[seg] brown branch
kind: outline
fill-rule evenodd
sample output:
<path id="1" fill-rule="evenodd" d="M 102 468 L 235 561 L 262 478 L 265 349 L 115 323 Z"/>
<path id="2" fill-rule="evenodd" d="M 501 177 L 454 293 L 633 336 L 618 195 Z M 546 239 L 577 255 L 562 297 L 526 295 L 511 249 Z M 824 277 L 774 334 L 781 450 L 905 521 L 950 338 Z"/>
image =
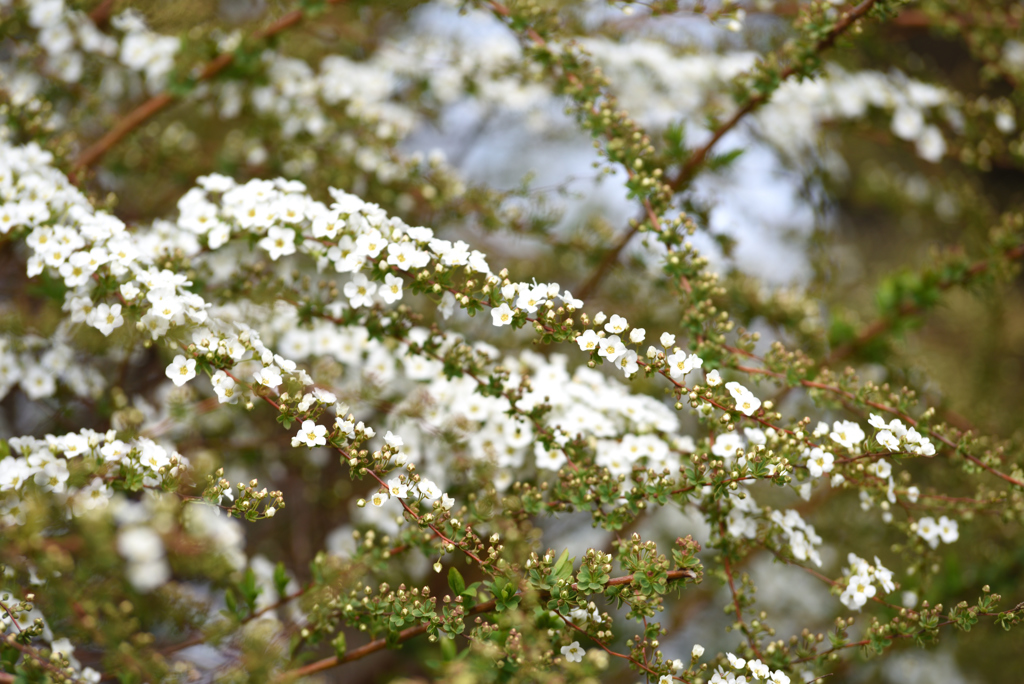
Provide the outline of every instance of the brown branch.
<path id="1" fill-rule="evenodd" d="M 746 104 L 734 113 L 732 117 L 714 131 L 710 140 L 692 154 L 674 180 L 668 184 L 675 192 L 691 179 L 696 170 L 703 164 L 714 145 L 731 130 L 748 114 L 752 112 L 769 100 L 769 94 L 759 94 L 750 99 Z M 865 15 L 877 4 L 878 0 L 865 0 L 844 14 L 832 29 L 814 48 L 814 52 L 820 53 L 832 47 L 840 36 L 855 24 L 855 22 Z M 779 74 L 779 83 L 787 80 L 799 71 L 800 65 L 790 65 Z"/>
<path id="2" fill-rule="evenodd" d="M 824 365 L 829 366 L 844 360 L 873 339 L 886 332 L 901 318 L 922 312 L 925 308 L 917 304 L 906 303 L 899 307 L 896 315 L 880 319 L 866 327 L 851 341 L 836 348 L 824 361 Z M 984 273 L 991 265 L 991 261 L 983 260 L 972 265 L 964 274 L 965 279 Z M 1008 260 L 1014 260 L 1024 258 L 1024 244 L 1006 251 L 1003 256 Z M 937 284 L 940 290 L 945 291 L 959 283 L 959 281 L 948 280 Z"/>
<path id="3" fill-rule="evenodd" d="M 89 18 L 98 28 L 104 26 L 109 22 L 112 12 L 114 4 L 114 0 L 104 0 L 88 14 Z"/>
<path id="4" fill-rule="evenodd" d="M 649 220 L 656 232 L 660 232 L 661 228 L 659 220 L 649 200 L 645 198 L 642 200 L 643 210 L 641 214 L 619 240 L 612 249 L 605 254 L 598 266 L 592 274 L 578 290 L 576 297 L 585 302 L 593 293 L 607 272 L 617 261 L 619 256 L 628 243 L 639 230 L 645 219 Z M 634 172 L 628 166 L 624 167 L 631 180 L 634 176 Z"/>
<path id="5" fill-rule="evenodd" d="M 71 684 L 77 684 L 83 681 L 81 679 L 69 677 L 61 669 L 54 665 L 37 650 L 32 646 L 19 643 L 12 634 L 3 639 L 3 643 L 18 650 L 27 658 L 35 662 L 37 666 L 47 671 L 56 676 L 56 681 L 68 682 Z M 16 681 L 16 679 L 12 679 L 9 681 Z"/>
<path id="6" fill-rule="evenodd" d="M 23 631 L 16 618 L 11 610 L 4 602 L 0 601 L 0 606 L 7 614 L 10 618 L 12 623 L 15 628 L 19 633 Z"/>
<path id="7" fill-rule="evenodd" d="M 804 379 L 798 382 L 802 386 L 831 392 L 845 398 L 844 405 L 849 408 L 848 402 L 862 401 L 865 405 L 897 416 L 915 428 L 919 426 L 918 422 L 910 416 L 895 408 L 877 402 L 865 400 L 858 400 L 856 396 L 849 392 L 838 387 Z M 997 477 L 1013 485 L 1024 488 L 1024 481 L 1019 480 L 985 463 L 975 456 L 963 451 L 964 458 Z M 759 374 L 782 379 L 786 378 L 785 374 L 762 368 L 755 368 L 736 365 L 734 369 L 750 374 Z M 956 452 L 957 444 L 934 429 L 927 429 L 928 434 Z M 767 422 L 757 419 L 764 424 L 770 426 Z"/>
<path id="8" fill-rule="evenodd" d="M 919 29 L 929 28 L 937 25 L 937 21 L 944 18 L 952 20 L 963 27 L 994 28 L 1007 28 L 1014 29 L 1019 26 L 1018 20 L 1007 14 L 1005 23 L 996 21 L 989 15 L 982 19 L 961 15 L 949 15 L 945 17 L 933 17 L 919 9 L 908 9 L 892 19 L 890 23 L 895 26 L 906 28 Z M 800 9 L 800 5 L 793 3 L 777 4 L 767 12 L 777 16 L 791 16 L 797 14 Z"/>
<path id="9" fill-rule="evenodd" d="M 76 180 L 79 173 L 93 165 L 112 147 L 133 130 L 176 100 L 177 96 L 164 92 L 153 96 L 130 112 L 103 136 L 85 149 L 72 164 L 70 176 Z M 301 21 L 305 14 L 301 9 L 289 12 L 266 28 L 255 33 L 252 37 L 257 40 L 264 40 L 280 33 Z M 225 53 L 206 64 L 197 78 L 197 82 L 211 79 L 229 66 L 234 60 L 234 53 Z M 329 4 L 339 4 L 346 0 L 325 0 Z"/>
<path id="10" fill-rule="evenodd" d="M 620 255 L 628 243 L 639 230 L 640 220 L 637 220 L 620 238 L 611 249 L 607 251 L 589 278 L 579 287 L 575 296 L 585 302 L 590 298 L 613 265 L 618 261 Z"/>
<path id="11" fill-rule="evenodd" d="M 290 671 L 284 672 L 279 681 L 289 681 L 296 678 L 310 675 L 349 662 L 363 658 L 385 648 L 388 643 L 387 638 L 379 638 L 352 650 L 348 651 L 342 656 L 331 656 Z M 429 629 L 429 622 L 404 629 L 398 633 L 396 643 L 401 643 L 424 633 Z M 467 616 L 492 611 L 496 606 L 496 600 L 492 599 L 488 601 L 474 606 L 467 611 Z M 672 570 L 666 574 L 669 581 L 678 579 L 696 577 L 691 570 Z M 618 586 L 632 583 L 634 575 L 630 575 L 610 579 L 604 586 Z M 577 585 L 573 584 L 574 590 Z"/>
<path id="12" fill-rule="evenodd" d="M 746 116 L 768 101 L 769 96 L 762 94 L 752 98 L 728 120 L 714 131 L 710 140 L 692 154 L 684 164 L 678 175 L 668 183 L 673 192 L 678 192 L 681 187 L 690 180 L 706 159 L 714 145 L 731 130 Z M 577 296 L 585 302 L 594 292 L 607 273 L 616 262 L 624 248 L 638 231 L 643 222 L 641 218 L 625 232 L 615 244 L 604 256 L 594 271 L 577 292 Z M 826 36 L 815 47 L 815 52 L 820 53 L 832 47 L 838 38 L 877 4 L 878 0 L 866 0 L 847 12 Z M 791 65 L 780 73 L 779 82 L 785 81 L 797 73 L 799 65 Z"/>

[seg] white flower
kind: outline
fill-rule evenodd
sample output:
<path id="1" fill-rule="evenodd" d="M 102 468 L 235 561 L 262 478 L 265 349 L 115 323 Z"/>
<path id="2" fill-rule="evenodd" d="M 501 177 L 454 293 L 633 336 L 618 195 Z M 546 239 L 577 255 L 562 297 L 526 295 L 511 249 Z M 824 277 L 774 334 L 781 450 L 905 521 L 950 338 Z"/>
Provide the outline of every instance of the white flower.
<path id="1" fill-rule="evenodd" d="M 675 335 L 666 332 L 661 334 L 660 339 L 661 346 L 667 349 L 671 348 L 675 344 L 676 340 Z"/>
<path id="2" fill-rule="evenodd" d="M 387 493 L 377 491 L 379 492 L 375 492 L 371 498 L 371 503 L 376 507 L 381 507 L 387 501 L 389 497 Z"/>
<path id="3" fill-rule="evenodd" d="M 937 548 L 939 541 L 940 529 L 936 524 L 934 519 L 930 516 L 926 516 L 917 521 L 917 535 L 929 543 L 932 548 Z"/>
<path id="4" fill-rule="evenodd" d="M 326 436 L 327 430 L 325 426 L 317 424 L 311 420 L 306 420 L 303 423 L 293 443 L 296 441 L 309 447 L 312 447 L 326 444 Z"/>
<path id="5" fill-rule="evenodd" d="M 502 303 L 499 307 L 495 308 L 491 311 L 493 325 L 497 327 L 501 327 L 512 323 L 514 313 L 507 303 Z"/>
<path id="6" fill-rule="evenodd" d="M 387 243 L 380 232 L 375 229 L 371 229 L 370 231 L 361 235 L 356 239 L 355 246 L 355 251 L 359 256 L 376 258 Z"/>
<path id="7" fill-rule="evenodd" d="M 453 293 L 446 291 L 443 295 L 438 307 L 439 312 L 440 312 L 445 320 L 451 317 L 454 311 L 456 300 Z"/>
<path id="8" fill-rule="evenodd" d="M 296 252 L 295 242 L 296 232 L 292 229 L 273 226 L 268 229 L 266 237 L 260 240 L 257 244 L 269 253 L 270 258 L 275 261 L 282 256 L 286 256 Z"/>
<path id="9" fill-rule="evenodd" d="M 583 658 L 584 652 L 578 641 L 574 641 L 569 645 L 561 647 L 560 651 L 566 658 L 567 662 L 581 662 Z"/>
<path id="10" fill-rule="evenodd" d="M 312 234 L 314 238 L 325 238 L 330 240 L 334 240 L 341 229 L 345 227 L 345 222 L 338 212 L 327 212 L 329 213 L 319 215 L 314 218 L 312 224 Z"/>
<path id="11" fill-rule="evenodd" d="M 759 409 L 761 405 L 761 401 L 750 392 L 748 391 L 743 394 L 735 398 L 736 404 L 736 409 L 748 416 L 750 416 Z"/>
<path id="12" fill-rule="evenodd" d="M 604 326 L 604 330 L 609 333 L 616 334 L 622 333 L 629 327 L 626 319 L 616 314 L 613 314 L 608 322 Z"/>
<path id="13" fill-rule="evenodd" d="M 872 413 L 869 416 L 868 424 L 873 427 L 880 430 L 882 429 L 886 429 L 887 425 L 884 420 L 876 414 Z"/>
<path id="14" fill-rule="evenodd" d="M 171 364 L 167 367 L 166 372 L 167 377 L 171 379 L 174 384 L 179 387 L 183 385 L 190 380 L 196 377 L 196 359 L 187 359 L 182 355 L 176 355 Z"/>
<path id="15" fill-rule="evenodd" d="M 120 312 L 122 308 L 120 304 L 116 304 L 109 306 L 106 304 L 98 304 L 90 314 L 87 322 L 105 336 L 109 336 L 113 330 L 124 324 L 124 319 Z"/>
<path id="16" fill-rule="evenodd" d="M 406 498 L 408 495 L 408 486 L 402 483 L 399 478 L 393 478 L 387 481 L 388 493 L 397 498 Z"/>
<path id="17" fill-rule="evenodd" d="M 40 471 L 36 473 L 34 478 L 36 483 L 42 486 L 44 490 L 60 494 L 66 490 L 66 483 L 70 476 L 66 460 L 62 458 L 57 459 L 47 462 Z"/>
<path id="18" fill-rule="evenodd" d="M 938 535 L 944 543 L 950 544 L 956 542 L 959 537 L 957 521 L 952 520 L 945 516 L 941 516 L 938 522 Z"/>
<path id="19" fill-rule="evenodd" d="M 586 331 L 574 339 L 582 351 L 592 351 L 598 348 L 598 346 L 601 342 L 601 339 L 594 330 L 586 330 Z"/>
<path id="20" fill-rule="evenodd" d="M 141 292 L 134 282 L 125 282 L 120 285 L 119 290 L 124 299 L 129 302 L 135 299 Z"/>
<path id="21" fill-rule="evenodd" d="M 736 656 L 730 652 L 726 654 L 728 659 L 730 663 L 733 668 L 738 670 L 744 668 L 746 664 L 746 660 L 742 658 Z"/>
<path id="22" fill-rule="evenodd" d="M 182 311 L 183 307 L 181 301 L 173 292 L 151 291 L 147 296 L 152 305 L 150 313 L 167 321 L 171 320 Z"/>
<path id="23" fill-rule="evenodd" d="M 717 369 L 712 370 L 706 374 L 706 381 L 708 385 L 713 387 L 722 384 L 722 379 Z"/>
<path id="24" fill-rule="evenodd" d="M 904 140 L 917 140 L 921 135 L 925 125 L 923 116 L 919 109 L 908 106 L 900 106 L 895 111 L 892 117 L 891 124 L 891 128 L 894 135 Z"/>
<path id="25" fill-rule="evenodd" d="M 434 481 L 425 478 L 421 478 L 416 487 L 419 493 L 428 500 L 432 501 L 441 497 L 443 493 Z"/>
<path id="26" fill-rule="evenodd" d="M 808 472 L 811 476 L 816 478 L 832 471 L 834 461 L 834 457 L 831 453 L 823 451 L 822 449 L 815 447 L 810 453 L 807 463 Z"/>
<path id="27" fill-rule="evenodd" d="M 414 242 L 404 242 L 400 243 L 390 243 L 388 246 L 388 254 L 387 263 L 391 265 L 396 266 L 402 270 L 407 271 L 411 268 L 423 268 L 429 263 L 430 255 L 426 252 L 419 250 Z"/>
<path id="28" fill-rule="evenodd" d="M 361 273 L 357 273 L 350 282 L 346 283 L 343 289 L 344 294 L 349 299 L 351 307 L 356 308 L 364 306 L 372 306 L 373 302 L 373 296 L 377 289 L 377 285 L 369 281 L 367 277 Z"/>
<path id="29" fill-rule="evenodd" d="M 276 366 L 271 364 L 255 372 L 253 377 L 256 383 L 272 389 L 280 385 L 283 381 L 280 369 Z"/>
<path id="30" fill-rule="evenodd" d="M 934 163 L 938 163 L 946 153 L 947 146 L 945 141 L 939 128 L 933 125 L 928 125 L 917 140 L 916 149 L 918 156 L 927 161 Z"/>
<path id="31" fill-rule="evenodd" d="M 736 409 L 748 416 L 750 416 L 761 406 L 761 402 L 746 388 L 742 385 L 736 382 L 730 382 L 725 385 L 736 403 Z"/>
<path id="32" fill-rule="evenodd" d="M 882 479 L 889 478 L 892 469 L 890 463 L 884 459 L 880 459 L 868 467 L 867 470 Z"/>
<path id="33" fill-rule="evenodd" d="M 699 644 L 695 644 L 692 648 L 691 653 L 692 658 L 700 658 L 704 654 L 705 650 L 703 646 Z"/>
<path id="34" fill-rule="evenodd" d="M 881 445 L 887 448 L 892 452 L 897 451 L 900 445 L 900 440 L 893 435 L 888 429 L 882 429 L 876 435 L 876 441 Z"/>
<path id="35" fill-rule="evenodd" d="M 585 304 L 582 300 L 574 298 L 569 290 L 565 290 L 561 296 L 562 300 L 565 304 L 567 308 L 570 307 L 577 310 L 582 308 Z"/>
<path id="36" fill-rule="evenodd" d="M 1005 111 L 1001 111 L 995 114 L 994 121 L 996 128 L 1001 132 L 1005 134 L 1009 134 L 1013 133 L 1016 127 L 1016 121 L 1012 113 Z"/>
<path id="37" fill-rule="evenodd" d="M 646 332 L 644 328 L 635 328 L 630 331 L 629 340 L 634 344 L 640 344 L 645 340 Z"/>
<path id="38" fill-rule="evenodd" d="M 236 403 L 238 398 L 235 381 L 223 371 L 219 370 L 212 376 L 211 381 L 218 398 L 219 403 Z"/>
<path id="39" fill-rule="evenodd" d="M 598 347 L 598 355 L 605 358 L 610 362 L 614 362 L 621 356 L 626 353 L 626 349 L 617 335 L 613 335 L 602 340 Z"/>
<path id="40" fill-rule="evenodd" d="M 755 679 L 768 679 L 770 675 L 770 670 L 759 658 L 754 660 L 748 661 L 748 668 Z"/>
<path id="41" fill-rule="evenodd" d="M 534 442 L 534 451 L 536 464 L 538 468 L 549 470 L 557 472 L 567 461 L 564 451 L 558 448 L 546 449 L 540 441 Z"/>
<path id="42" fill-rule="evenodd" d="M 522 309 L 530 313 L 535 313 L 547 298 L 547 290 L 546 286 L 539 285 L 535 287 L 526 287 L 520 288 L 520 294 L 515 303 L 517 308 Z"/>
<path id="43" fill-rule="evenodd" d="M 726 433 L 716 437 L 714 443 L 711 448 L 712 454 L 721 458 L 730 459 L 734 457 L 737 449 L 741 449 L 744 445 L 743 438 L 735 433 Z"/>
<path id="44" fill-rule="evenodd" d="M 840 597 L 842 603 L 852 610 L 859 610 L 867 601 L 867 600 L 875 595 L 876 589 L 871 582 L 870 576 L 855 574 L 849 578 L 849 584 Z"/>
<path id="45" fill-rule="evenodd" d="M 694 354 L 688 354 L 683 351 L 678 351 L 668 356 L 666 360 L 671 377 L 677 380 L 682 378 L 691 371 L 701 366 L 704 361 Z"/>
<path id="46" fill-rule="evenodd" d="M 835 421 L 833 425 L 833 431 L 830 435 L 831 439 L 848 449 L 852 449 L 865 439 L 865 434 L 862 429 L 857 423 L 850 421 Z"/>
<path id="47" fill-rule="evenodd" d="M 879 583 L 886 593 L 892 592 L 895 588 L 895 585 L 892 579 L 892 572 L 883 566 L 877 556 L 873 557 L 875 562 L 874 577 Z"/>
<path id="48" fill-rule="evenodd" d="M 385 284 L 378 290 L 381 297 L 386 303 L 391 304 L 402 299 L 403 293 L 403 280 L 399 277 L 389 274 L 385 275 Z"/>
<path id="49" fill-rule="evenodd" d="M 636 352 L 632 350 L 628 350 L 624 355 L 620 357 L 616 363 L 624 373 L 626 377 L 631 377 L 639 368 L 637 361 L 638 356 Z"/>

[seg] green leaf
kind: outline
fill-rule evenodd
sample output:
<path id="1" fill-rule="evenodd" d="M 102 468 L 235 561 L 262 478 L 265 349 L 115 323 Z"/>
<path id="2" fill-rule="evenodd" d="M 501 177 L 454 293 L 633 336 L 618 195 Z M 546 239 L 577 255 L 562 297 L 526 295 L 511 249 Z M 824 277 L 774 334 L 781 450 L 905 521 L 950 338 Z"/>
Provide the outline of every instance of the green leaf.
<path id="1" fill-rule="evenodd" d="M 335 638 L 331 642 L 337 656 L 340 658 L 344 656 L 346 652 L 346 639 L 343 632 L 339 632 Z"/>
<path id="2" fill-rule="evenodd" d="M 457 596 L 462 595 L 466 590 L 466 584 L 464 579 L 461 574 L 455 567 L 451 567 L 448 574 L 448 583 L 453 592 Z"/>
<path id="3" fill-rule="evenodd" d="M 230 588 L 225 591 L 225 602 L 229 611 L 233 614 L 238 615 L 238 610 L 237 599 L 233 591 Z"/>
<path id="4" fill-rule="evenodd" d="M 279 597 L 285 596 L 286 588 L 289 581 L 284 563 L 280 562 L 275 566 L 274 579 L 275 588 Z"/>
<path id="5" fill-rule="evenodd" d="M 565 549 L 551 570 L 550 580 L 556 583 L 558 579 L 568 580 L 571 576 L 574 563 L 574 559 L 570 559 L 568 549 Z"/>
<path id="6" fill-rule="evenodd" d="M 255 575 L 252 569 L 247 567 L 243 580 L 238 587 L 248 607 L 251 614 L 255 609 L 255 603 L 258 596 L 262 591 L 262 587 L 257 586 Z"/>
<path id="7" fill-rule="evenodd" d="M 709 170 L 714 171 L 723 169 L 729 166 L 746 151 L 743 149 L 735 149 L 723 154 L 712 156 L 707 162 L 707 166 Z"/>
<path id="8" fill-rule="evenodd" d="M 12 647 L 5 644 L 0 644 L 0 667 L 6 672 L 12 671 L 20 655 L 20 651 Z"/>
<path id="9" fill-rule="evenodd" d="M 455 659 L 457 655 L 457 647 L 454 639 L 441 637 L 440 642 L 442 656 L 445 661 L 451 661 Z"/>

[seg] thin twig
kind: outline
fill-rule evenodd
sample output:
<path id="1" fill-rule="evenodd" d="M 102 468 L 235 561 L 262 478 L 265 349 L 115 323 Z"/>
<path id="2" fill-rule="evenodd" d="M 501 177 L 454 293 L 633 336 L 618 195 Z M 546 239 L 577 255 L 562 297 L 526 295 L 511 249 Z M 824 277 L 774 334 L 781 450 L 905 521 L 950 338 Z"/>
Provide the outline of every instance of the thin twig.
<path id="1" fill-rule="evenodd" d="M 673 192 L 677 192 L 689 181 L 704 162 L 713 147 L 746 116 L 768 101 L 769 95 L 761 94 L 753 97 L 728 120 L 717 128 L 707 142 L 690 155 L 677 176 L 668 183 Z M 636 221 L 604 256 L 592 274 L 578 290 L 577 296 L 585 301 L 596 289 L 609 270 L 617 261 L 623 249 L 639 230 L 643 221 Z M 879 0 L 866 0 L 845 14 L 829 33 L 815 47 L 815 52 L 821 53 L 833 46 L 837 39 L 876 4 Z M 800 65 L 791 65 L 780 73 L 779 82 L 785 81 L 797 73 Z"/>
<path id="2" fill-rule="evenodd" d="M 130 112 L 102 137 L 84 150 L 73 163 L 69 177 L 77 181 L 80 173 L 94 164 L 111 148 L 129 133 L 176 100 L 178 96 L 163 92 L 153 96 Z M 264 40 L 280 33 L 301 21 L 305 15 L 302 9 L 290 11 L 268 27 L 253 34 L 255 40 Z M 234 53 L 223 53 L 208 63 L 196 78 L 197 82 L 211 79 L 234 62 Z M 326 0 L 327 4 L 339 4 L 347 0 Z"/>
<path id="3" fill-rule="evenodd" d="M 864 328 L 853 340 L 836 348 L 824 362 L 827 367 L 844 360 L 873 339 L 886 332 L 899 320 L 907 316 L 917 314 L 924 310 L 922 306 L 910 303 L 906 303 L 899 307 L 897 315 L 883 318 L 878 320 Z M 991 262 L 987 260 L 982 260 L 974 264 L 964 272 L 965 279 L 981 274 L 989 269 Z M 1003 256 L 1009 261 L 1024 258 L 1024 244 L 1006 251 Z M 948 280 L 937 284 L 938 289 L 944 291 L 959 283 L 959 281 Z"/>
<path id="4" fill-rule="evenodd" d="M 286 681 L 323 671 L 345 663 L 360 659 L 385 648 L 388 644 L 388 638 L 379 638 L 359 647 L 346 652 L 343 656 L 331 656 L 287 672 L 282 675 L 281 680 Z M 395 642 L 401 643 L 424 633 L 429 629 L 429 622 L 400 631 Z M 466 614 L 471 615 L 492 611 L 496 606 L 496 600 L 492 599 L 469 609 Z M 696 576 L 689 570 L 674 570 L 667 573 L 667 580 L 672 580 Z M 630 575 L 610 579 L 604 586 L 618 586 L 631 583 L 635 575 Z M 632 659 L 627 656 L 609 651 L 613 655 Z M 566 623 L 577 629 L 574 625 L 567 621 Z"/>

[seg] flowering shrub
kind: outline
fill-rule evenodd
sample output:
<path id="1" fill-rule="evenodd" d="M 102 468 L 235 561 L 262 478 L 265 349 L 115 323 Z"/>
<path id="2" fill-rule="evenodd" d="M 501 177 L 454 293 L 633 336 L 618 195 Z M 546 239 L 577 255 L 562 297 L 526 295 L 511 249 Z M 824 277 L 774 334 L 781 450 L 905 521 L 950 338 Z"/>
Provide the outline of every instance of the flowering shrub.
<path id="1" fill-rule="evenodd" d="M 1024 617 L 1018 580 L 1024 479 L 1021 436 L 977 413 L 961 416 L 900 336 L 959 289 L 1010 302 L 1024 247 L 1024 214 L 972 196 L 970 181 L 1024 164 L 1024 139 L 1017 133 L 1024 59 L 1021 6 L 881 0 L 815 2 L 792 9 L 767 3 L 432 3 L 304 2 L 272 17 L 244 3 L 151 5 L 149 14 L 108 1 L 0 0 L 0 246 L 5 294 L 0 341 L 0 682 L 288 681 L 379 676 L 471 681 L 802 682 L 829 675 L 896 678 L 871 658 L 898 665 L 912 647 L 972 648 L 966 633 L 981 631 L 991 652 Z M 985 234 L 881 280 L 874 323 L 860 323 L 848 279 L 831 285 L 820 260 L 792 268 L 817 243 L 841 241 L 839 225 L 860 191 L 886 196 L 896 217 L 929 205 L 928 221 L 984 226 Z M 502 189 L 528 152 L 587 136 L 597 177 Z M 906 70 L 884 65 L 889 36 L 924 26 L 943 32 L 977 71 L 968 89 L 906 47 Z M 781 238 L 800 221 L 771 217 L 777 203 L 798 216 L 818 212 L 813 237 Z M 499 174 L 468 163 L 469 147 L 498 159 Z M 433 134 L 460 153 L 422 152 Z M 616 206 L 635 215 L 612 226 Z M 378 657 L 372 674 L 354 662 Z M 581 183 L 600 189 L 580 202 Z M 538 164 L 558 167 L 550 149 Z"/>

